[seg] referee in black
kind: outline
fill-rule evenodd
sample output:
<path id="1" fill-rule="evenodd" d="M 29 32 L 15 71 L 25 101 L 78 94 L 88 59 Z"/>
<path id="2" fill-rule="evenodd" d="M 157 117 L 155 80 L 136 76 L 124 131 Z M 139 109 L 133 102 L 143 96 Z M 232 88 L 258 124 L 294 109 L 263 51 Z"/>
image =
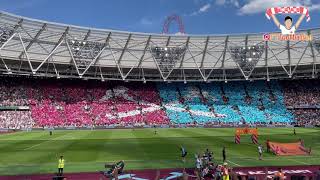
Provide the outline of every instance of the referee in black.
<path id="1" fill-rule="evenodd" d="M 227 161 L 226 160 L 226 149 L 227 148 L 223 147 L 222 152 L 223 162 Z"/>
<path id="2" fill-rule="evenodd" d="M 154 125 L 154 133 L 156 136 L 157 132 L 156 125 Z"/>

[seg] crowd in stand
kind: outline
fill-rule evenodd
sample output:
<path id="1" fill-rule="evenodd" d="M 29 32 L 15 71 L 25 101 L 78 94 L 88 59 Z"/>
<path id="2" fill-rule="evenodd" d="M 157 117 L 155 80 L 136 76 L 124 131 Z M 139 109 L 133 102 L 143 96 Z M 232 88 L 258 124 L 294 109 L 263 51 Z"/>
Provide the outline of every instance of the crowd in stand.
<path id="1" fill-rule="evenodd" d="M 307 125 L 320 126 L 320 121 L 319 116 L 320 118 L 320 109 L 297 109 L 293 111 L 295 115 L 297 122 L 298 125 L 300 126 Z"/>
<path id="2" fill-rule="evenodd" d="M 270 124 L 289 124 L 296 120 L 298 125 L 320 125 L 319 117 L 320 111 L 316 108 L 287 110 L 286 106 L 315 106 L 320 105 L 320 81 L 311 80 L 272 82 L 268 83 L 263 81 L 251 82 L 211 83 L 210 84 L 192 83 L 185 84 L 179 83 L 168 84 L 160 83 L 155 85 L 151 83 L 144 84 L 136 83 L 84 81 L 78 80 L 63 80 L 20 78 L 1 78 L 0 89 L 0 107 L 13 108 L 17 111 L 8 111 L 4 108 L 1 112 L 0 128 L 11 128 L 16 129 L 36 127 L 66 127 L 70 126 L 81 127 L 104 126 L 126 126 L 137 125 L 142 126 L 165 125 L 210 125 L 223 126 L 249 124 L 265 125 Z M 30 111 L 20 111 L 15 108 L 19 106 L 28 107 Z"/>
<path id="3" fill-rule="evenodd" d="M 0 102 L 0 106 L 13 106 L 20 105 L 18 106 L 28 105 L 28 98 L 26 94 L 25 88 L 23 87 L 26 87 L 22 84 L 23 80 L 19 78 L 13 80 L 10 78 L 1 78 L 0 85 L 0 98 L 1 98 Z"/>
<path id="4" fill-rule="evenodd" d="M 33 127 L 66 127 L 70 126 L 79 127 L 106 126 L 115 126 L 140 125 L 138 126 L 169 124 L 169 120 L 164 109 L 161 106 L 161 102 L 157 91 L 154 86 L 127 84 L 124 86 L 120 83 L 113 83 L 107 84 L 99 82 L 91 82 L 63 80 L 59 81 L 55 80 L 44 80 L 26 79 L 23 81 L 8 81 L 5 77 L 0 86 L 1 90 L 0 97 L 0 107 L 17 108 L 12 106 L 28 106 L 31 111 L 22 117 L 29 120 L 25 122 L 34 121 Z M 0 128 L 19 128 L 23 127 L 18 122 L 16 126 L 8 125 L 22 120 L 22 118 L 15 118 L 20 115 L 14 114 L 25 114 L 19 111 L 8 113 L 3 109 L 3 114 L 11 114 L 6 116 L 6 122 L 0 123 Z"/>
<path id="5" fill-rule="evenodd" d="M 284 93 L 285 98 L 285 102 L 287 106 L 305 106 L 305 105 L 309 106 L 316 105 L 320 105 L 320 81 L 316 80 L 296 80 L 294 81 L 283 81 Z"/>
<path id="6" fill-rule="evenodd" d="M 29 111 L 0 111 L 0 130 L 1 128 L 16 129 L 28 129 L 32 128 L 35 124 L 32 118 L 31 117 L 31 112 Z"/>
<path id="7" fill-rule="evenodd" d="M 284 91 L 285 103 L 287 107 L 291 107 L 298 125 L 303 125 L 307 124 L 320 126 L 320 109 L 316 106 L 320 106 L 320 81 L 316 80 L 297 80 L 293 81 L 284 81 L 283 83 Z"/>

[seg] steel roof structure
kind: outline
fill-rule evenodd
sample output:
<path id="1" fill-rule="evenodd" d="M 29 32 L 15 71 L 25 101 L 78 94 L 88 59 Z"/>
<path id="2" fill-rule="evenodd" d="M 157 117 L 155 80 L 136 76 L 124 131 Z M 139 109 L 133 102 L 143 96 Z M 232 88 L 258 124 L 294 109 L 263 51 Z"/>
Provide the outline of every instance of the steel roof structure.
<path id="1" fill-rule="evenodd" d="M 212 35 L 174 35 L 139 33 L 81 27 L 42 21 L 1 12 L 0 17 L 0 74 L 36 76 L 63 78 L 76 78 L 110 80 L 141 81 L 180 81 L 184 82 L 193 81 L 216 81 L 270 79 L 303 78 L 313 78 L 318 77 L 318 67 L 320 63 L 320 29 L 303 30 L 298 32 L 312 35 L 313 41 L 263 41 L 263 33 L 254 34 Z"/>

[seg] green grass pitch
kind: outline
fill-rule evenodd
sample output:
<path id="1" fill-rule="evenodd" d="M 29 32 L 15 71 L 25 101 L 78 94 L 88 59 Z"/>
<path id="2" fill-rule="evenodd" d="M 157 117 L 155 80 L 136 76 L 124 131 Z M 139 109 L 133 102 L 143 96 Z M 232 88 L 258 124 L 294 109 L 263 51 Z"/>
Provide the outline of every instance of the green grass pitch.
<path id="1" fill-rule="evenodd" d="M 216 162 L 221 162 L 221 154 L 222 146 L 226 147 L 228 163 L 232 166 L 262 166 L 273 165 L 277 166 L 282 165 L 320 165 L 320 129 L 296 128 L 297 135 L 294 137 L 292 128 L 259 128 L 259 140 L 261 144 L 265 145 L 266 138 L 272 141 L 287 142 L 294 142 L 300 138 L 304 139 L 306 147 L 312 147 L 312 156 L 278 157 L 268 153 L 264 153 L 264 161 L 258 161 L 257 146 L 252 144 L 250 136 L 242 136 L 240 145 L 234 144 L 234 128 L 186 128 L 182 129 L 157 129 L 158 133 L 154 134 L 154 129 L 137 129 L 133 130 L 127 129 L 103 130 L 80 130 L 54 131 L 52 136 L 49 136 L 49 132 L 45 131 L 20 132 L 12 134 L 4 134 L 0 135 L 0 175 L 15 174 L 54 173 L 57 168 L 57 157 L 61 155 L 65 156 L 65 172 L 88 172 L 102 170 L 105 162 L 114 162 L 120 160 L 125 160 L 126 164 L 126 169 L 148 169 L 161 168 L 190 167 L 194 167 L 194 153 L 201 153 L 207 148 L 213 151 Z M 186 164 L 183 164 L 180 157 L 179 145 L 183 145 L 187 149 L 188 153 Z"/>

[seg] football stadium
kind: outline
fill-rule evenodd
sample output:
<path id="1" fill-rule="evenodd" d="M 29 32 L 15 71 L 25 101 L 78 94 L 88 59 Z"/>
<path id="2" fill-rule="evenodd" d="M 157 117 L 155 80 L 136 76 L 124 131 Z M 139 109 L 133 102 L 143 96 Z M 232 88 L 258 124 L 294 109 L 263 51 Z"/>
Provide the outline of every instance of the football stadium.
<path id="1" fill-rule="evenodd" d="M 320 87 L 319 75 L 320 55 L 320 28 L 303 29 L 295 32 L 310 38 L 306 40 L 298 36 L 282 37 L 275 39 L 264 33 L 201 35 L 186 34 L 180 16 L 176 15 L 169 16 L 164 23 L 163 33 L 144 33 L 83 27 L 29 18 L 1 11 L 0 19 L 0 180 L 73 179 L 77 180 L 128 179 L 146 180 L 151 179 L 282 179 L 311 179 L 320 178 Z M 168 34 L 169 24 L 178 22 L 180 32 L 176 34 Z M 270 9 L 269 14 L 273 18 L 278 9 Z M 308 13 L 301 7 L 301 13 L 308 18 Z"/>

